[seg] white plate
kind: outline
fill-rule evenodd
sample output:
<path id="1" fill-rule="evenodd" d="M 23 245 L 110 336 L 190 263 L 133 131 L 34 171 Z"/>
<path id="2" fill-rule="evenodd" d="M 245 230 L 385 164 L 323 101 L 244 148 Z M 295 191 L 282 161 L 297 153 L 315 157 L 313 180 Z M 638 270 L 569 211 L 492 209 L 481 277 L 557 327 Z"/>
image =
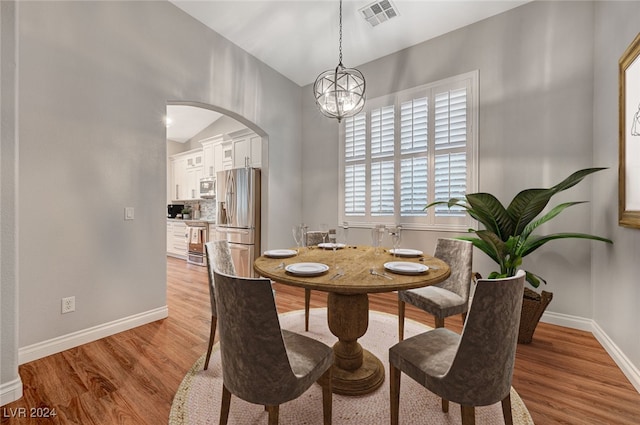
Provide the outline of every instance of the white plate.
<path id="1" fill-rule="evenodd" d="M 411 262 L 388 262 L 383 265 L 385 269 L 398 274 L 415 275 L 423 273 L 428 270 L 428 266 L 422 264 Z"/>
<path id="2" fill-rule="evenodd" d="M 321 274 L 329 270 L 329 266 L 321 263 L 294 263 L 286 266 L 285 269 L 286 271 L 295 275 L 306 276 L 312 276 Z"/>
<path id="3" fill-rule="evenodd" d="M 400 249 L 390 249 L 389 251 L 391 254 L 403 257 L 411 257 L 422 256 L 423 252 L 419 250 L 409 249 L 402 249 L 398 248 Z"/>
<path id="4" fill-rule="evenodd" d="M 264 252 L 264 256 L 274 258 L 284 258 L 291 257 L 297 255 L 297 253 L 295 250 L 285 249 L 276 249 L 274 250 L 269 250 Z"/>
<path id="5" fill-rule="evenodd" d="M 345 247 L 346 245 L 342 243 L 320 243 L 319 242 L 318 247 L 325 249 L 333 249 L 335 245 L 336 250 L 337 249 L 341 249 Z"/>

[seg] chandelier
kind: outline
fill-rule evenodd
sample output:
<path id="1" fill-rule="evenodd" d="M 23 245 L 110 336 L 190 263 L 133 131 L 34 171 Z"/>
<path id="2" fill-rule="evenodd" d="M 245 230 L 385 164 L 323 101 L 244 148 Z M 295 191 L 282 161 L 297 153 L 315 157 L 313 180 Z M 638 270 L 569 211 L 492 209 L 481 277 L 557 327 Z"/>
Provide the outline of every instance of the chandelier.
<path id="1" fill-rule="evenodd" d="M 331 69 L 323 72 L 317 77 L 313 87 L 316 103 L 324 115 L 330 118 L 335 118 L 340 122 L 342 118 L 353 116 L 363 109 L 365 101 L 365 80 L 363 74 L 358 70 L 354 68 L 346 68 L 342 63 L 342 0 L 340 0 L 339 19 L 339 62 L 335 69 Z"/>

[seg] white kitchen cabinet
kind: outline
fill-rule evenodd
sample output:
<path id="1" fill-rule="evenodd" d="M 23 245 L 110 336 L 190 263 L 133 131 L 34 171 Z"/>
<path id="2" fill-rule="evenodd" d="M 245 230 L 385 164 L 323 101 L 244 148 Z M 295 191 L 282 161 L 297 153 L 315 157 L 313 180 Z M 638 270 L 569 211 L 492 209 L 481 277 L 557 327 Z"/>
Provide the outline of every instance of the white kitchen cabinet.
<path id="1" fill-rule="evenodd" d="M 204 169 L 203 167 L 204 157 L 202 149 L 198 149 L 174 155 L 170 159 L 170 171 L 171 177 L 170 190 L 173 201 L 181 201 L 199 199 L 199 181 L 204 175 Z"/>
<path id="2" fill-rule="evenodd" d="M 217 172 L 223 169 L 223 159 L 224 155 L 222 146 L 227 138 L 225 134 L 220 134 L 200 141 L 203 147 L 203 175 L 206 177 L 215 177 Z"/>
<path id="3" fill-rule="evenodd" d="M 261 168 L 262 146 L 262 138 L 252 131 L 248 129 L 247 129 L 228 134 L 232 139 L 232 148 L 233 168 L 239 168 L 247 166 L 257 168 Z"/>
<path id="4" fill-rule="evenodd" d="M 187 240 L 186 231 L 187 233 L 186 223 L 178 221 L 167 220 L 167 255 L 173 256 L 182 259 L 186 259 L 187 255 Z"/>
<path id="5" fill-rule="evenodd" d="M 172 201 L 177 201 L 186 199 L 187 192 L 186 177 L 186 157 L 173 157 L 170 162 L 171 166 L 171 182 L 170 186 L 171 190 Z"/>

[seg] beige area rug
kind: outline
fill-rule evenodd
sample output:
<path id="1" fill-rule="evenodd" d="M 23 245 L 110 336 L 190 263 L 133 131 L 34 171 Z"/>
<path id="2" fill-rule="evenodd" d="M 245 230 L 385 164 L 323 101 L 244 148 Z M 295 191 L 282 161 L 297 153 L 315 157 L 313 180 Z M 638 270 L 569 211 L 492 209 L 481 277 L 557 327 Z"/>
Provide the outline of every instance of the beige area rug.
<path id="1" fill-rule="evenodd" d="M 368 332 L 360 340 L 361 345 L 381 359 L 386 369 L 385 383 L 373 393 L 364 396 L 352 397 L 333 394 L 333 425 L 366 425 L 389 424 L 388 348 L 397 342 L 397 316 L 370 311 Z M 169 425 L 218 424 L 222 389 L 222 373 L 219 349 L 215 344 L 208 370 L 203 370 L 205 354 L 197 361 L 185 376 L 174 398 L 169 419 Z M 450 403 L 449 413 L 442 413 L 440 399 L 403 373 L 401 380 L 400 411 L 400 424 L 413 425 L 461 424 L 460 409 L 456 403 Z M 302 425 L 322 424 L 321 388 L 316 383 L 300 397 L 280 406 L 280 424 Z M 337 340 L 329 331 L 326 319 L 326 309 L 311 309 L 310 332 L 304 332 L 304 311 L 296 311 L 280 315 L 282 328 L 305 334 L 331 345 Z M 267 424 L 268 415 L 263 406 L 248 403 L 232 395 L 229 425 Z M 476 424 L 504 424 L 500 402 L 494 405 L 476 408 Z M 518 395 L 512 387 L 511 394 L 514 424 L 533 424 L 528 410 Z M 428 330 L 427 326 L 406 319 L 405 336 L 409 337 Z"/>

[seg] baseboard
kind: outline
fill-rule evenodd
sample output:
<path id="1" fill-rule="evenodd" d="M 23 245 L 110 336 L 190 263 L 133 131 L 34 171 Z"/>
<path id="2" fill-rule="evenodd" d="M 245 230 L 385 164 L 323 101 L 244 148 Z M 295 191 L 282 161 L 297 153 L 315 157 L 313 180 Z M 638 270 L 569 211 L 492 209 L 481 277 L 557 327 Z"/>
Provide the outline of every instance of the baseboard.
<path id="1" fill-rule="evenodd" d="M 593 320 L 575 316 L 565 314 L 550 312 L 546 311 L 542 316 L 540 321 L 542 322 L 551 324 L 589 332 L 593 332 Z"/>
<path id="2" fill-rule="evenodd" d="M 638 369 L 600 327 L 594 320 L 580 317 L 550 312 L 545 312 L 541 318 L 541 322 L 552 324 L 585 331 L 591 332 L 600 343 L 638 392 L 640 393 L 640 372 Z"/>
<path id="3" fill-rule="evenodd" d="M 20 377 L 0 385 L 0 406 L 3 406 L 7 404 L 17 400 L 21 398 L 23 394 L 23 386 Z"/>
<path id="4" fill-rule="evenodd" d="M 602 345 L 638 392 L 640 393 L 640 371 L 624 354 L 619 348 L 600 327 L 595 321 L 593 324 L 593 334 L 595 337 Z"/>
<path id="5" fill-rule="evenodd" d="M 68 334 L 35 344 L 20 348 L 18 352 L 19 365 L 35 360 L 106 337 L 124 331 L 156 321 L 168 317 L 168 308 L 165 304 L 165 306 L 134 315 L 103 324 Z"/>

